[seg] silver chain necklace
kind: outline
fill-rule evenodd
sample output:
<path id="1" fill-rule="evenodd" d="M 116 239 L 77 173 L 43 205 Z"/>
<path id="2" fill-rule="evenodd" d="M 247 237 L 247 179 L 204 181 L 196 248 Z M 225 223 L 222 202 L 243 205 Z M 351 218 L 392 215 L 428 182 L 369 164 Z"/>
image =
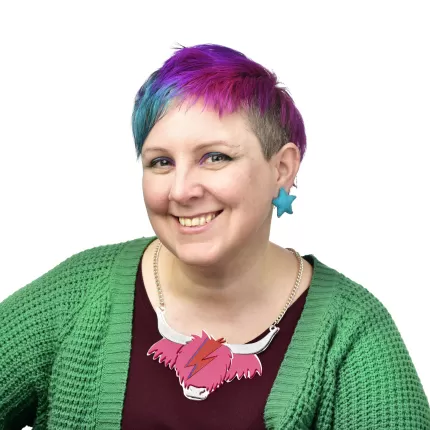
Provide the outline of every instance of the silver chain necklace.
<path id="1" fill-rule="evenodd" d="M 228 344 L 223 338 L 216 340 L 203 331 L 201 336 L 187 336 L 177 332 L 169 326 L 165 318 L 165 301 L 159 278 L 158 262 L 160 250 L 162 245 L 159 240 L 153 257 L 153 268 L 158 296 L 159 305 L 156 311 L 159 331 L 162 339 L 151 346 L 147 354 L 154 354 L 153 358 L 171 369 L 175 369 L 185 396 L 192 400 L 203 400 L 225 382 L 230 382 L 236 378 L 251 378 L 257 374 L 262 375 L 262 368 L 261 363 L 257 355 L 266 349 L 280 329 L 278 325 L 292 303 L 302 278 L 303 272 L 303 260 L 298 252 L 291 248 L 287 248 L 290 252 L 294 253 L 299 263 L 299 271 L 292 291 L 280 314 L 269 328 L 269 332 L 261 339 L 252 343 L 242 344 Z"/>

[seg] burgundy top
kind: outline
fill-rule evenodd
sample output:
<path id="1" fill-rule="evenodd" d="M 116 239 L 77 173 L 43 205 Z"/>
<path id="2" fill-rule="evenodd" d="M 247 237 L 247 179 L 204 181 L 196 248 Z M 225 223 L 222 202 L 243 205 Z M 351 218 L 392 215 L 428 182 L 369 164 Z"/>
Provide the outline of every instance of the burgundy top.
<path id="1" fill-rule="evenodd" d="M 239 429 L 256 430 L 265 429 L 263 414 L 267 399 L 303 309 L 308 291 L 308 289 L 293 303 L 284 316 L 279 325 L 280 330 L 267 349 L 258 355 L 262 365 L 262 376 L 256 375 L 251 379 L 235 379 L 228 383 L 223 384 L 202 401 L 195 401 L 186 398 L 174 369 L 170 369 L 147 354 L 151 346 L 162 338 L 158 331 L 156 314 L 148 298 L 143 281 L 141 268 L 142 258 L 141 258 L 136 279 L 133 317 L 131 355 L 122 420 L 122 430 L 152 429 L 199 430 Z M 267 331 L 252 341 L 260 340 Z M 304 257 L 311 264 L 311 260 Z"/>

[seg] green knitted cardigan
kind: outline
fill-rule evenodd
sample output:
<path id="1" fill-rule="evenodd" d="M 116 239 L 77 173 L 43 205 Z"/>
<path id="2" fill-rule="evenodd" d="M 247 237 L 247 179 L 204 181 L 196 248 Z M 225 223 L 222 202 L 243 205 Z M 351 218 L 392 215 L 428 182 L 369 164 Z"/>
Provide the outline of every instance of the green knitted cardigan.
<path id="1" fill-rule="evenodd" d="M 39 278 L 17 291 L 0 304 L 0 429 L 19 429 L 28 424 L 37 430 L 49 429 L 56 430 L 80 429 L 120 430 L 130 356 L 134 287 L 140 257 L 155 236 L 89 249 L 70 257 Z M 314 271 L 305 306 L 265 407 L 265 422 L 268 429 L 343 429 L 347 430 L 394 429 L 430 429 L 430 409 L 422 385 L 402 339 L 388 311 L 370 292 L 336 271 L 326 266 L 311 255 Z"/>

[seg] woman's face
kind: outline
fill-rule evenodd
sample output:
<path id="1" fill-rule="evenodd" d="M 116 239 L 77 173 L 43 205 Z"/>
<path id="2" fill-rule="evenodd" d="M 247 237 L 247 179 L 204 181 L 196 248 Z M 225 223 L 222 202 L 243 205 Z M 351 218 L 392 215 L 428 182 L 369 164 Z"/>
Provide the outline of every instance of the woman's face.
<path id="1" fill-rule="evenodd" d="M 219 118 L 218 112 L 203 109 L 203 104 L 199 102 L 190 107 L 185 102 L 181 108 L 172 107 L 164 117 L 156 123 L 145 141 L 142 152 L 144 199 L 150 221 L 155 233 L 171 252 L 187 264 L 204 266 L 230 260 L 246 247 L 260 245 L 268 240 L 272 210 L 271 201 L 276 195 L 276 174 L 270 163 L 265 160 L 258 139 L 250 130 L 246 120 L 239 112 Z M 189 226 L 181 224 L 196 224 L 197 220 L 205 225 Z"/>

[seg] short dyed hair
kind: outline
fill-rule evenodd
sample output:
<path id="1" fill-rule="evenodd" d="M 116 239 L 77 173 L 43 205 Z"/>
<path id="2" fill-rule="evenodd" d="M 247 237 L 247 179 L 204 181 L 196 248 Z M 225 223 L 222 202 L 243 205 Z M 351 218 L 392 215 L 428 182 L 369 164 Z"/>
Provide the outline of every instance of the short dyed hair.
<path id="1" fill-rule="evenodd" d="M 286 88 L 280 86 L 276 75 L 236 50 L 215 44 L 204 44 L 191 47 L 178 47 L 173 55 L 165 62 L 161 68 L 152 73 L 139 90 L 136 96 L 132 118 L 132 127 L 137 155 L 137 159 L 141 154 L 143 145 L 153 126 L 166 112 L 173 101 L 182 103 L 186 101 L 193 103 L 202 98 L 205 106 L 217 111 L 220 115 L 242 111 L 246 113 L 252 130 L 260 141 L 265 159 L 268 160 L 281 149 L 284 144 L 292 141 L 299 148 L 302 160 L 306 149 L 306 137 L 303 119 Z"/>

